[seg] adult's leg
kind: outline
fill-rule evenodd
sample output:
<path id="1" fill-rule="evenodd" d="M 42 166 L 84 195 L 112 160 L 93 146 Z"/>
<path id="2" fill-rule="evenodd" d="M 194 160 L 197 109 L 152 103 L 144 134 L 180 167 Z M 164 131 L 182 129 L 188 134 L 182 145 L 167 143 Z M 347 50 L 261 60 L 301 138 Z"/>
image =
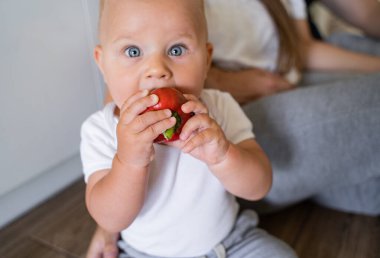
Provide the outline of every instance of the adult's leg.
<path id="1" fill-rule="evenodd" d="M 377 215 L 380 213 L 380 191 L 379 187 L 380 183 L 380 177 L 355 185 L 341 186 L 327 188 L 324 192 L 317 195 L 313 200 L 326 206 L 343 210 L 352 211 L 360 213 L 364 211 L 366 214 Z M 328 42 L 335 45 L 354 51 L 372 55 L 380 56 L 380 41 L 369 37 L 358 35 L 354 35 L 347 33 L 336 33 L 327 38 Z M 335 80 L 351 78 L 361 74 L 350 73 L 333 73 L 327 74 L 319 73 L 320 78 L 331 80 Z M 352 200 L 357 200 L 360 199 L 361 201 L 352 202 Z"/>
<path id="2" fill-rule="evenodd" d="M 372 74 L 336 82 L 323 84 L 316 86 L 301 88 L 262 99 L 244 106 L 244 110 L 254 124 L 254 131 L 258 141 L 267 153 L 272 163 L 274 175 L 272 188 L 267 197 L 254 208 L 262 212 L 272 211 L 308 198 L 328 193 L 329 189 L 340 187 L 349 187 L 368 182 L 380 176 L 380 74 Z M 362 196 L 353 195 L 350 203 L 357 203 L 354 207 L 364 207 Z M 350 207 L 344 207 L 346 211 L 371 213 L 367 210 L 350 210 Z M 364 200 L 378 207 L 379 200 Z M 337 201 L 336 209 L 342 209 L 342 203 Z M 375 184 L 374 191 L 380 190 L 380 184 Z M 328 206 L 334 208 L 334 201 Z"/>
<path id="3" fill-rule="evenodd" d="M 375 216 L 380 214 L 380 176 L 355 185 L 351 185 L 332 187 L 327 189 L 313 198 L 314 201 L 321 204 L 321 205 L 344 211 L 360 213 L 364 213 L 368 215 L 373 215 Z"/>

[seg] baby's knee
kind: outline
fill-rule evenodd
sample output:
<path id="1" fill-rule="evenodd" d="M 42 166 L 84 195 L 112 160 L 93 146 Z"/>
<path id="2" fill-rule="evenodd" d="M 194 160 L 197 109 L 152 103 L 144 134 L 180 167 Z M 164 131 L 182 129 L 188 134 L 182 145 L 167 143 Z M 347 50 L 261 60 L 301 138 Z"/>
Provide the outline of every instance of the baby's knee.
<path id="1" fill-rule="evenodd" d="M 268 233 L 264 230 L 257 228 L 249 234 L 245 236 L 244 240 L 240 242 L 227 251 L 228 257 L 245 258 L 296 258 L 298 257 L 294 250 L 286 243 L 281 240 L 276 238 Z"/>
<path id="2" fill-rule="evenodd" d="M 261 254 L 261 255 L 256 257 L 286 258 L 296 258 L 298 257 L 294 250 L 286 243 L 281 240 L 274 237 L 268 234 L 268 239 L 267 237 L 266 243 L 262 249 Z"/>

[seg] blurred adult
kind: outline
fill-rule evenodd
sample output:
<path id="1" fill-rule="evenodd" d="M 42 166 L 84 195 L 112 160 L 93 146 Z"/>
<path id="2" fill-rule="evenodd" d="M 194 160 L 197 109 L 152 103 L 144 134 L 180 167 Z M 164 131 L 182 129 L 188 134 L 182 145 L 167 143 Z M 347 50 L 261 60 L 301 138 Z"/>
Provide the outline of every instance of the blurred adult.
<path id="1" fill-rule="evenodd" d="M 267 152 L 272 162 L 274 174 L 274 181 L 271 192 L 263 201 L 258 203 L 262 212 L 273 211 L 311 197 L 319 203 L 336 209 L 373 215 L 380 213 L 380 198 L 378 192 L 380 188 L 380 162 L 377 158 L 380 154 L 379 117 L 376 113 L 380 107 L 380 88 L 378 84 L 380 76 L 380 43 L 369 40 L 346 37 L 335 42 L 345 44 L 344 48 L 323 41 L 315 40 L 311 35 L 306 18 L 306 9 L 304 0 L 250 0 L 207 0 L 206 7 L 210 40 L 214 45 L 214 65 L 209 74 L 208 86 L 230 92 L 244 107 L 247 114 L 255 124 L 254 132 L 259 142 Z"/>

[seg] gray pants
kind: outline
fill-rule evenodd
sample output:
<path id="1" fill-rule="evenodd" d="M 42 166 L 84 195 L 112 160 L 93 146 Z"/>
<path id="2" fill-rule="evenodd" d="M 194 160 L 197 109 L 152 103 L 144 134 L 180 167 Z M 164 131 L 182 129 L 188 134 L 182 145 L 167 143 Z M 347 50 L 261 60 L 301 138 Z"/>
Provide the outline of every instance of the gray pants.
<path id="1" fill-rule="evenodd" d="M 258 218 L 255 212 L 251 210 L 244 210 L 238 218 L 233 229 L 227 237 L 223 241 L 207 254 L 201 257 L 191 257 L 194 258 L 272 258 L 296 258 L 297 256 L 289 246 L 280 240 L 275 238 L 264 231 L 264 230 L 257 228 Z M 162 257 L 156 257 L 145 254 L 133 249 L 124 242 L 120 240 L 119 244 L 120 248 L 125 251 L 118 258 L 164 258 Z"/>
<path id="2" fill-rule="evenodd" d="M 243 206 L 253 208 L 263 213 L 271 212 L 309 198 L 328 207 L 344 211 L 374 215 L 380 215 L 380 73 L 363 75 L 355 74 L 343 74 L 314 73 L 305 75 L 305 83 L 298 88 L 284 93 L 278 94 L 250 103 L 243 108 L 254 124 L 254 130 L 257 140 L 269 156 L 273 166 L 274 180 L 272 188 L 269 194 L 263 201 L 256 203 L 243 202 Z M 332 42 L 354 50 L 371 53 L 380 56 L 380 43 L 358 37 L 341 35 L 331 38 Z"/>

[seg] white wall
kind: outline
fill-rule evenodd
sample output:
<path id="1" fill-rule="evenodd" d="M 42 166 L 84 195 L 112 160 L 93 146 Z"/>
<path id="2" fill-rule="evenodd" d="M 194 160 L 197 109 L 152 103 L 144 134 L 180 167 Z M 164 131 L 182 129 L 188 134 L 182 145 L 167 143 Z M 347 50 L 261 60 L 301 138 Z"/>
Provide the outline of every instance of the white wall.
<path id="1" fill-rule="evenodd" d="M 81 176 L 81 166 L 78 154 L 80 137 L 79 138 L 80 125 L 88 115 L 101 107 L 103 87 L 101 79 L 92 57 L 92 50 L 96 40 L 97 0 L 0 0 L 0 227 L 4 225 Z"/>

